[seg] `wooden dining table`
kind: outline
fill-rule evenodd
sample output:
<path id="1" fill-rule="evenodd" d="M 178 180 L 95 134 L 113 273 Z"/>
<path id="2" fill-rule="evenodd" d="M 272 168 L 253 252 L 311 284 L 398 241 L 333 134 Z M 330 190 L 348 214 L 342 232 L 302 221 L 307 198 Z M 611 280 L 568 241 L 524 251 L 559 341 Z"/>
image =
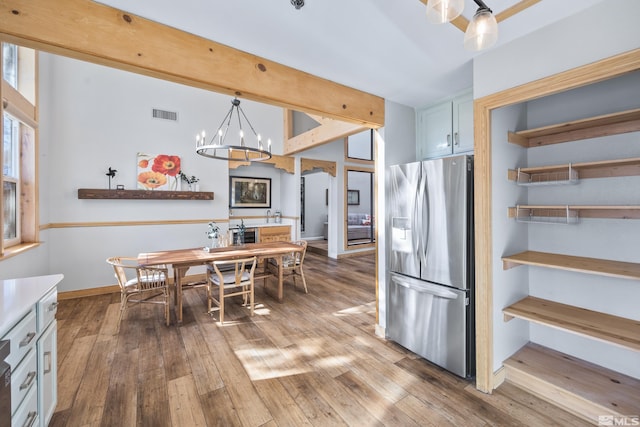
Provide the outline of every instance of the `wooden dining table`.
<path id="1" fill-rule="evenodd" d="M 255 256 L 260 260 L 274 259 L 277 263 L 278 269 L 278 284 L 276 297 L 279 302 L 283 301 L 284 294 L 283 287 L 283 259 L 286 255 L 303 250 L 302 246 L 289 242 L 270 242 L 266 243 L 250 243 L 217 248 L 196 248 L 140 253 L 137 258 L 138 265 L 144 266 L 164 264 L 173 268 L 175 291 L 176 315 L 178 323 L 182 323 L 182 302 L 183 280 L 189 268 L 206 264 L 216 261 L 237 259 Z M 267 279 L 266 273 L 259 278 Z"/>

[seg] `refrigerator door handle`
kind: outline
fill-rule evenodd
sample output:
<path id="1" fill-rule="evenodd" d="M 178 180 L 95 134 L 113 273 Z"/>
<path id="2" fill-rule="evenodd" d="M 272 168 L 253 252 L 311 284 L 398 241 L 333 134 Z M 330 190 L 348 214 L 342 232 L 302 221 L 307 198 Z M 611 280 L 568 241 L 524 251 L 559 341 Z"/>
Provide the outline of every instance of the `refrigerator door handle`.
<path id="1" fill-rule="evenodd" d="M 421 271 L 427 263 L 426 249 L 429 236 L 429 210 L 428 206 L 425 206 L 426 192 L 426 174 L 422 170 L 418 184 L 418 196 L 416 202 L 416 213 L 413 218 L 415 229 L 419 231 L 416 233 L 418 254 L 421 265 Z"/>
<path id="2" fill-rule="evenodd" d="M 418 283 L 412 280 L 403 278 L 392 274 L 392 281 L 401 286 L 415 291 L 420 293 L 424 293 L 447 299 L 457 299 L 458 295 L 440 285 L 431 284 L 427 283 Z"/>

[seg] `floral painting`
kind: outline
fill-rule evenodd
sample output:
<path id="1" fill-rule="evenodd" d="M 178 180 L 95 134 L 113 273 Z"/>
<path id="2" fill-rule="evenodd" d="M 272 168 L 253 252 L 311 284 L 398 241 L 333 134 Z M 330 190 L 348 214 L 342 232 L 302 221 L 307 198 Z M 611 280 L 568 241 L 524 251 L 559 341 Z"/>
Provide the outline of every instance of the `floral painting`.
<path id="1" fill-rule="evenodd" d="M 137 188 L 145 190 L 158 190 L 171 191 L 180 190 L 180 178 L 181 164 L 179 156 L 163 154 L 151 155 L 139 152 L 137 155 L 137 166 L 138 170 L 137 179 Z"/>

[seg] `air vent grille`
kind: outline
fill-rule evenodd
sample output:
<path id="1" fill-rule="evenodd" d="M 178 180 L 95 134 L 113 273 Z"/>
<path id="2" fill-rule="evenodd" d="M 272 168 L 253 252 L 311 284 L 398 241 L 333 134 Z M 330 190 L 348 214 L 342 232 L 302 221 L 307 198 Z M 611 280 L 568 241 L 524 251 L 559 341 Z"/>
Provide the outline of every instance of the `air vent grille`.
<path id="1" fill-rule="evenodd" d="M 176 112 L 168 111 L 154 108 L 152 111 L 152 117 L 154 118 L 173 121 L 177 121 L 178 119 L 178 113 Z"/>

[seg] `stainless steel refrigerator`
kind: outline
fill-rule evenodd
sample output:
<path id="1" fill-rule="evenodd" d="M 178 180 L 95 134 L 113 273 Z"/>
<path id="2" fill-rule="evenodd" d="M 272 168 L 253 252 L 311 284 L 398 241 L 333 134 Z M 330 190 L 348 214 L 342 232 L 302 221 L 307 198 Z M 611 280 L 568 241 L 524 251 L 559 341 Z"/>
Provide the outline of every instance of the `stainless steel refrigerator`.
<path id="1" fill-rule="evenodd" d="M 386 183 L 388 246 L 387 260 L 388 272 L 388 304 L 387 337 L 430 361 L 462 377 L 474 376 L 475 370 L 474 273 L 473 194 L 473 157 L 464 155 L 393 166 L 388 171 Z"/>

